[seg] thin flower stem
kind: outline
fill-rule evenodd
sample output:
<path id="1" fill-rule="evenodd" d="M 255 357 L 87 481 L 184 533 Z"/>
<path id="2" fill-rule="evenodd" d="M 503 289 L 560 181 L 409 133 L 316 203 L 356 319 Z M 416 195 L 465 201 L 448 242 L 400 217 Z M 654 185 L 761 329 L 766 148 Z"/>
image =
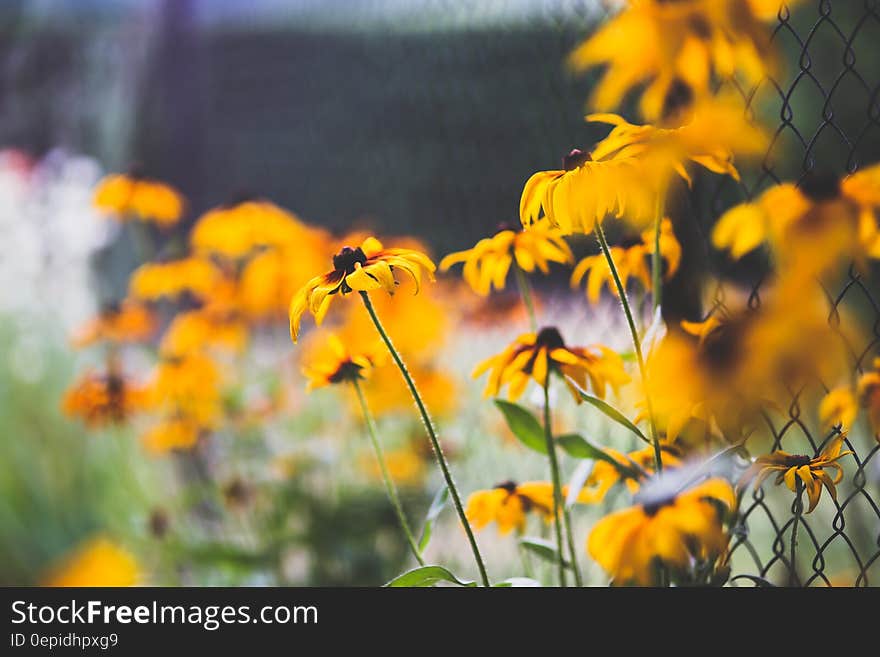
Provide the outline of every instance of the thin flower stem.
<path id="1" fill-rule="evenodd" d="M 529 316 L 531 329 L 537 331 L 537 321 L 531 286 L 525 273 L 517 262 L 513 261 L 513 267 L 518 287 Z"/>
<path id="2" fill-rule="evenodd" d="M 562 587 L 567 586 L 564 557 L 565 552 L 562 535 L 563 516 L 562 511 L 563 502 L 561 489 L 559 468 L 552 433 L 551 416 L 549 400 L 549 374 L 543 385 L 544 403 L 544 429 L 546 446 L 550 465 L 553 489 L 553 514 L 554 526 L 557 548 L 557 561 L 559 582 Z"/>
<path id="3" fill-rule="evenodd" d="M 367 293 L 361 290 L 360 294 L 364 304 L 376 328 L 402 375 L 417 406 L 432 445 L 439 466 L 441 470 L 460 520 L 464 528 L 479 571 L 480 577 L 484 586 L 490 586 L 488 575 L 471 526 L 465 514 L 461 500 L 447 461 L 440 444 L 432 421 L 414 381 L 378 317 Z"/>
<path id="4" fill-rule="evenodd" d="M 800 581 L 797 575 L 796 562 L 796 557 L 797 537 L 799 521 L 803 511 L 803 502 L 802 497 L 803 489 L 803 485 L 800 479 L 796 477 L 796 497 L 793 510 L 794 512 L 792 524 L 790 547 L 790 572 L 789 585 L 794 586 L 800 586 Z"/>
<path id="5" fill-rule="evenodd" d="M 662 259 L 660 249 L 660 244 L 663 203 L 661 195 L 658 195 L 656 203 L 654 227 L 654 242 L 651 262 L 652 266 L 652 310 L 656 312 L 657 308 L 661 306 L 662 300 Z"/>
<path id="6" fill-rule="evenodd" d="M 374 419 L 371 413 L 361 386 L 357 379 L 353 379 L 352 384 L 359 401 L 369 437 L 377 459 L 388 497 L 393 506 L 412 552 L 419 564 L 424 567 L 425 563 L 408 522 L 395 485 L 388 471 L 382 447 L 378 438 Z"/>
<path id="7" fill-rule="evenodd" d="M 626 292 L 611 254 L 601 222 L 597 221 L 595 225 L 595 232 L 601 249 L 609 266 L 630 331 L 641 377 L 643 382 L 651 432 L 651 437 L 654 449 L 654 455 L 655 469 L 657 473 L 662 472 L 662 464 L 660 443 L 656 426 L 652 402 L 648 390 L 648 375 L 639 336 L 627 297 Z"/>

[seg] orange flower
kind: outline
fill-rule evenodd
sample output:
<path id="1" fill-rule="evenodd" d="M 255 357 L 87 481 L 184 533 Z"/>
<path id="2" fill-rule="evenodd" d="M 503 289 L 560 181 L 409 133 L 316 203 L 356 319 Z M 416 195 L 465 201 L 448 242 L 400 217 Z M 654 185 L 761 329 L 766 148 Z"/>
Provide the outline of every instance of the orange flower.
<path id="1" fill-rule="evenodd" d="M 125 587 L 137 585 L 141 578 L 140 566 L 132 555 L 115 543 L 104 537 L 99 537 L 90 540 L 62 559 L 59 563 L 52 567 L 41 583 L 44 587 Z"/>
<path id="2" fill-rule="evenodd" d="M 180 193 L 169 185 L 137 175 L 112 174 L 102 179 L 95 190 L 94 203 L 98 209 L 112 213 L 119 221 L 124 221 L 131 217 L 136 217 L 145 221 L 152 221 L 163 227 L 174 225 L 180 220 L 184 209 L 184 200 Z"/>
<path id="3" fill-rule="evenodd" d="M 141 304 L 125 299 L 121 304 L 108 306 L 103 309 L 99 314 L 84 325 L 73 335 L 72 342 L 75 347 L 82 348 L 102 341 L 119 343 L 124 342 L 138 342 L 149 338 L 156 329 L 156 320 L 152 312 Z"/>
<path id="4" fill-rule="evenodd" d="M 137 268 L 131 275 L 129 286 L 133 297 L 146 300 L 157 300 L 164 297 L 175 298 L 187 292 L 200 299 L 205 299 L 211 294 L 221 277 L 219 269 L 210 261 L 195 257 L 188 257 L 180 260 L 164 262 L 147 263 Z"/>
<path id="5" fill-rule="evenodd" d="M 118 373 L 99 374 L 94 372 L 87 372 L 78 379 L 65 394 L 62 403 L 62 409 L 69 417 L 79 417 L 90 427 L 100 427 L 111 423 L 116 424 L 125 422 L 135 413 L 144 409 L 148 404 L 149 396 L 147 389 L 132 382 Z"/>

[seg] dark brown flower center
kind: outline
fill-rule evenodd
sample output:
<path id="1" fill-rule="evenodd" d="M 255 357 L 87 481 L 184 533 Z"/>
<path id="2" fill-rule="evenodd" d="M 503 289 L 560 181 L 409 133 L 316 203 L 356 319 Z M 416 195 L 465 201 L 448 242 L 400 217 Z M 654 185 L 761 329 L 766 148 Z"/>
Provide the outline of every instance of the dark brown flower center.
<path id="1" fill-rule="evenodd" d="M 356 264 L 365 265 L 368 259 L 360 247 L 354 248 L 348 246 L 344 246 L 339 253 L 333 256 L 333 266 L 335 271 L 350 274 L 354 272 Z"/>
<path id="2" fill-rule="evenodd" d="M 838 177 L 830 173 L 819 173 L 811 172 L 806 174 L 800 183 L 799 188 L 802 193 L 813 201 L 818 202 L 834 200 L 840 196 L 840 185 Z"/>
<path id="3" fill-rule="evenodd" d="M 692 87 L 679 78 L 676 78 L 669 87 L 663 101 L 662 116 L 665 118 L 670 118 L 675 116 L 684 109 L 690 106 L 694 100 L 694 95 Z"/>
<path id="4" fill-rule="evenodd" d="M 790 467 L 799 467 L 810 464 L 813 459 L 809 456 L 805 455 L 789 455 L 786 459 L 786 464 Z"/>
<path id="5" fill-rule="evenodd" d="M 564 341 L 558 329 L 554 327 L 543 327 L 536 337 L 535 350 L 542 348 L 540 347 L 545 347 L 549 350 L 566 347 Z"/>
<path id="6" fill-rule="evenodd" d="M 568 154 L 563 157 L 563 167 L 567 172 L 575 169 L 587 162 L 592 160 L 591 153 L 578 149 L 572 149 Z"/>
<path id="7" fill-rule="evenodd" d="M 361 373 L 363 367 L 351 361 L 346 361 L 340 365 L 340 367 L 327 379 L 332 383 L 339 383 L 347 381 L 354 381 L 362 378 Z"/>
<path id="8" fill-rule="evenodd" d="M 517 483 L 511 480 L 507 480 L 502 482 L 495 485 L 494 488 L 498 489 L 502 489 L 506 491 L 511 494 L 515 492 L 517 487 Z"/>

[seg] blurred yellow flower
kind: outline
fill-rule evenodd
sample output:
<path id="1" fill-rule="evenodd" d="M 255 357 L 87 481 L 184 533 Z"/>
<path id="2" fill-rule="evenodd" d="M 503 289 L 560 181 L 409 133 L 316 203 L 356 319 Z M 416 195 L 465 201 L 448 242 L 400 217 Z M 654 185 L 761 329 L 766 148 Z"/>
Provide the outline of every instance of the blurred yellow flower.
<path id="1" fill-rule="evenodd" d="M 304 251 L 314 247 L 314 242 L 328 239 L 323 232 L 306 225 L 291 213 L 264 199 L 254 198 L 215 208 L 202 215 L 194 226 L 190 238 L 193 250 L 200 255 L 217 255 L 232 259 L 241 259 L 259 248 L 264 247 L 296 246 Z"/>
<path id="2" fill-rule="evenodd" d="M 427 471 L 426 461 L 419 452 L 410 447 L 403 447 L 385 452 L 385 463 L 391 479 L 398 484 L 404 486 L 414 486 L 423 482 Z M 382 475 L 381 470 L 375 458 L 365 458 L 362 463 L 367 472 L 376 479 L 380 479 Z"/>
<path id="3" fill-rule="evenodd" d="M 320 325 L 335 295 L 340 294 L 344 295 L 354 291 L 367 292 L 383 288 L 388 294 L 394 294 L 397 283 L 394 274 L 395 269 L 405 271 L 418 286 L 421 278 L 421 270 L 425 269 L 432 281 L 435 265 L 426 255 L 418 251 L 400 248 L 385 248 L 376 238 L 368 237 L 358 248 L 344 247 L 333 258 L 333 270 L 310 280 L 294 295 L 290 303 L 289 315 L 291 336 L 294 342 L 298 340 L 300 321 L 307 309 L 314 315 L 316 324 Z"/>
<path id="4" fill-rule="evenodd" d="M 157 300 L 164 297 L 172 298 L 188 293 L 200 299 L 204 299 L 210 296 L 221 277 L 221 271 L 208 260 L 196 257 L 188 257 L 183 259 L 165 262 L 156 262 L 143 264 L 132 273 L 129 283 L 130 292 L 133 297 L 145 300 Z"/>
<path id="5" fill-rule="evenodd" d="M 101 374 L 94 372 L 86 372 L 67 390 L 62 401 L 62 409 L 67 416 L 81 418 L 88 427 L 100 427 L 111 423 L 118 424 L 129 420 L 133 414 L 144 410 L 149 404 L 149 394 L 146 388 L 130 380 L 117 372 L 112 371 L 106 374 Z"/>
<path id="6" fill-rule="evenodd" d="M 381 359 L 385 353 L 384 346 L 378 342 L 363 351 L 354 350 L 337 334 L 332 333 L 310 340 L 305 358 L 306 362 L 302 370 L 307 379 L 309 390 L 334 384 L 363 380 L 369 377 L 375 362 Z"/>
<path id="7" fill-rule="evenodd" d="M 770 46 L 770 27 L 763 22 L 773 20 L 783 4 L 782 0 L 689 0 L 685 2 L 671 2 L 664 0 L 627 0 L 622 10 L 570 54 L 569 63 L 574 70 L 581 71 L 604 65 L 605 70 L 590 99 L 590 104 L 599 111 L 611 111 L 619 106 L 632 89 L 643 86 L 639 107 L 642 115 L 650 122 L 668 118 L 691 106 L 696 99 L 713 93 L 716 83 L 740 75 L 745 88 L 750 88 L 776 69 L 777 56 Z"/>
<path id="8" fill-rule="evenodd" d="M 738 170 L 733 166 L 734 154 L 756 156 L 764 153 L 768 139 L 763 130 L 747 121 L 742 108 L 723 98 L 698 106 L 689 122 L 680 128 L 670 129 L 646 125 L 633 125 L 613 113 L 586 116 L 588 122 L 611 124 L 613 128 L 607 137 L 596 144 L 592 151 L 573 150 L 563 159 L 563 169 L 534 173 L 525 184 L 520 201 L 520 216 L 524 227 L 533 224 L 543 216 L 564 234 L 591 232 L 597 222 L 608 216 L 625 217 L 641 228 L 651 225 L 659 213 L 663 212 L 668 187 L 673 176 L 677 175 L 690 185 L 691 179 L 686 166 L 695 163 L 710 171 L 739 178 Z"/>
<path id="9" fill-rule="evenodd" d="M 602 501 L 610 489 L 621 480 L 627 487 L 631 493 L 636 493 L 639 488 L 641 479 L 633 476 L 624 476 L 621 470 L 642 476 L 653 474 L 654 464 L 654 446 L 649 446 L 624 454 L 612 448 L 606 448 L 602 450 L 620 464 L 621 469 L 606 461 L 596 461 L 591 472 L 586 481 L 581 496 L 582 502 L 594 503 Z M 661 459 L 664 470 L 682 465 L 681 452 L 675 445 L 664 442 L 661 446 Z M 634 462 L 638 469 L 632 467 Z"/>
<path id="10" fill-rule="evenodd" d="M 502 352 L 485 360 L 477 366 L 472 377 L 477 378 L 489 370 L 490 374 L 484 395 L 488 397 L 498 395 L 502 387 L 509 384 L 508 395 L 511 400 L 520 398 L 531 378 L 543 388 L 549 375 L 554 372 L 562 376 L 576 401 L 582 401 L 580 394 L 573 386 L 569 378 L 583 389 L 590 387 L 595 395 L 604 398 L 607 386 L 615 390 L 621 385 L 628 382 L 629 378 L 624 369 L 622 359 L 612 350 L 601 345 L 586 347 L 567 347 L 559 331 L 554 327 L 545 327 L 537 333 L 528 333 L 520 335 Z"/>
<path id="11" fill-rule="evenodd" d="M 768 455 L 758 457 L 740 479 L 739 485 L 744 486 L 753 480 L 756 488 L 760 487 L 765 479 L 772 474 L 776 473 L 775 485 L 783 483 L 793 492 L 797 492 L 799 488 L 807 492 L 809 503 L 808 513 L 812 512 L 818 503 L 823 486 L 827 489 L 833 500 L 837 500 L 836 486 L 843 477 L 842 467 L 837 461 L 845 456 L 854 454 L 850 451 L 840 452 L 847 434 L 839 434 L 830 440 L 820 454 L 814 457 L 803 455 L 793 455 L 781 450 L 777 450 Z M 825 470 L 835 470 L 834 478 Z"/>
<path id="12" fill-rule="evenodd" d="M 217 348 L 233 353 L 240 353 L 247 343 L 248 331 L 246 324 L 236 316 L 212 312 L 208 309 L 199 309 L 180 313 L 175 316 L 163 335 L 159 349 L 161 355 L 166 358 L 180 358 L 190 353 L 204 349 Z"/>
<path id="13" fill-rule="evenodd" d="M 78 348 L 82 348 L 100 342 L 111 342 L 115 343 L 143 341 L 151 336 L 155 330 L 157 323 L 154 314 L 142 304 L 125 299 L 121 304 L 115 304 L 104 307 L 98 315 L 90 320 L 76 331 L 72 337 L 72 344 Z"/>
<path id="14" fill-rule="evenodd" d="M 819 410 L 820 421 L 824 427 L 831 427 L 838 424 L 850 429 L 857 416 L 859 404 L 855 394 L 849 386 L 841 386 L 828 392 L 820 403 Z"/>
<path id="15" fill-rule="evenodd" d="M 630 278 L 638 280 L 646 291 L 652 291 L 652 280 L 650 266 L 650 256 L 654 250 L 654 235 L 652 229 L 642 233 L 639 242 L 627 247 L 613 246 L 609 249 L 616 266 L 622 284 L 625 289 Z M 572 287 L 578 287 L 584 278 L 587 277 L 586 295 L 592 304 L 598 302 L 603 284 L 607 284 L 610 291 L 617 297 L 617 289 L 607 260 L 603 254 L 584 257 L 575 267 L 571 274 L 570 281 Z M 660 249 L 662 259 L 665 263 L 664 276 L 667 280 L 672 278 L 677 272 L 681 257 L 681 247 L 674 234 L 671 221 L 665 218 L 661 224 Z"/>
<path id="16" fill-rule="evenodd" d="M 729 538 L 723 527 L 724 510 L 731 511 L 738 505 L 734 489 L 726 480 L 716 478 L 705 481 L 683 492 L 668 491 L 661 480 L 654 491 L 644 486 L 636 497 L 634 506 L 613 513 L 601 519 L 594 527 L 588 539 L 588 552 L 611 577 L 613 585 L 658 585 L 659 565 L 674 575 L 687 572 L 695 561 L 712 563 L 725 553 Z"/>
<path id="17" fill-rule="evenodd" d="M 475 491 L 467 499 L 465 512 L 468 520 L 476 530 L 482 529 L 492 522 L 496 522 L 500 533 L 506 534 L 515 529 L 521 533 L 525 528 L 527 514 L 533 511 L 547 522 L 551 522 L 553 518 L 553 483 L 537 481 L 518 484 L 512 481 L 505 481 L 488 490 Z M 568 487 L 564 486 L 562 493 L 564 497 L 568 495 Z"/>
<path id="18" fill-rule="evenodd" d="M 778 281 L 776 287 L 766 286 L 760 308 L 734 310 L 701 324 L 687 324 L 688 331 L 698 334 L 697 340 L 677 331 L 670 331 L 648 356 L 649 385 L 645 394 L 651 397 L 655 420 L 671 441 L 691 419 L 714 425 L 730 441 L 740 440 L 746 427 L 762 407 L 791 404 L 790 390 L 815 380 L 838 380 L 847 375 L 848 356 L 840 338 L 828 324 L 826 303 L 816 289 L 803 287 L 798 279 Z"/>
<path id="19" fill-rule="evenodd" d="M 829 175 L 807 175 L 798 187 L 788 182 L 773 186 L 752 202 L 738 205 L 724 213 L 713 228 L 712 241 L 715 247 L 728 252 L 733 259 L 739 259 L 768 241 L 780 263 L 789 269 L 801 269 L 807 275 L 813 275 L 839 263 L 845 257 L 854 258 L 861 263 L 867 258 L 880 258 L 880 230 L 877 225 L 877 212 L 880 208 L 880 165 L 874 165 L 841 180 Z"/>
<path id="20" fill-rule="evenodd" d="M 457 381 L 452 375 L 436 365 L 415 360 L 410 362 L 408 369 L 425 403 L 431 410 L 432 414 L 438 417 L 448 415 L 458 408 L 459 394 Z M 374 368 L 369 379 L 362 385 L 371 409 L 378 416 L 391 413 L 412 413 L 412 399 L 395 365 L 389 361 L 382 366 Z"/>
<path id="21" fill-rule="evenodd" d="M 859 405 L 867 409 L 869 419 L 874 430 L 876 439 L 880 441 L 880 399 L 880 358 L 874 360 L 872 371 L 867 372 L 860 377 L 857 386 L 857 396 Z"/>
<path id="22" fill-rule="evenodd" d="M 465 280 L 476 293 L 484 296 L 488 295 L 493 285 L 498 291 L 504 288 L 511 265 L 515 264 L 524 272 L 530 273 L 538 269 L 545 274 L 549 273 L 549 261 L 567 265 L 573 261 L 573 256 L 569 247 L 558 230 L 548 226 L 544 220 L 530 225 L 527 230 L 516 231 L 508 228 L 501 229 L 493 237 L 482 239 L 471 249 L 450 254 L 442 259 L 439 266 L 440 271 L 445 271 L 455 264 L 464 263 L 462 274 Z"/>
<path id="23" fill-rule="evenodd" d="M 137 175 L 111 174 L 99 181 L 94 194 L 94 204 L 100 210 L 110 213 L 120 221 L 125 221 L 132 217 L 154 222 L 163 227 L 176 224 L 182 216 L 185 203 L 180 193 L 169 185 Z"/>
<path id="24" fill-rule="evenodd" d="M 153 405 L 171 415 L 184 417 L 202 427 L 209 428 L 214 427 L 222 416 L 221 381 L 221 373 L 217 364 L 208 356 L 198 353 L 190 353 L 179 357 L 162 359 L 157 366 L 155 377 L 150 386 Z"/>
<path id="25" fill-rule="evenodd" d="M 138 562 L 129 552 L 107 538 L 99 537 L 90 540 L 76 549 L 51 568 L 48 574 L 42 579 L 42 585 L 49 587 L 124 587 L 137 585 L 141 579 L 141 572 Z"/>
<path id="26" fill-rule="evenodd" d="M 156 455 L 165 454 L 173 450 L 188 450 L 195 446 L 200 434 L 200 426 L 190 419 L 170 417 L 160 421 L 142 434 L 141 441 L 147 451 Z"/>

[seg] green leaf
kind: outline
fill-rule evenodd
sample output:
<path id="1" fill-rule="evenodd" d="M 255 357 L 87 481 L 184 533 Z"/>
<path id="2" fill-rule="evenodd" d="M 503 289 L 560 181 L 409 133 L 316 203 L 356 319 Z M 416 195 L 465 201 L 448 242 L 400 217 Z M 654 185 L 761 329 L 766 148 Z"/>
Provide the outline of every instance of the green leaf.
<path id="1" fill-rule="evenodd" d="M 582 399 L 595 407 L 609 418 L 628 429 L 643 441 L 650 444 L 651 442 L 634 423 L 633 423 L 621 412 L 603 400 L 588 393 L 572 382 Z M 571 383 L 571 378 L 567 380 Z"/>
<path id="2" fill-rule="evenodd" d="M 444 485 L 436 494 L 427 512 L 422 532 L 418 542 L 418 548 L 420 552 L 424 552 L 430 542 L 434 523 L 446 504 L 449 496 L 448 488 Z"/>
<path id="3" fill-rule="evenodd" d="M 526 446 L 533 450 L 546 455 L 547 451 L 544 431 L 540 423 L 532 413 L 520 405 L 496 398 L 495 404 L 502 411 L 508 426 L 515 436 Z"/>
<path id="4" fill-rule="evenodd" d="M 558 552 L 555 543 L 549 540 L 537 537 L 522 537 L 519 541 L 522 546 L 539 557 L 554 564 L 558 564 Z M 569 562 L 563 561 L 565 568 L 570 566 Z"/>
<path id="5" fill-rule="evenodd" d="M 446 581 L 464 587 L 476 587 L 476 582 L 468 580 L 461 580 L 443 566 L 429 565 L 413 569 L 398 576 L 384 585 L 387 587 L 430 587 L 440 582 Z"/>
<path id="6" fill-rule="evenodd" d="M 542 585 L 538 581 L 531 578 L 523 577 L 512 577 L 494 584 L 493 587 L 541 587 Z"/>

